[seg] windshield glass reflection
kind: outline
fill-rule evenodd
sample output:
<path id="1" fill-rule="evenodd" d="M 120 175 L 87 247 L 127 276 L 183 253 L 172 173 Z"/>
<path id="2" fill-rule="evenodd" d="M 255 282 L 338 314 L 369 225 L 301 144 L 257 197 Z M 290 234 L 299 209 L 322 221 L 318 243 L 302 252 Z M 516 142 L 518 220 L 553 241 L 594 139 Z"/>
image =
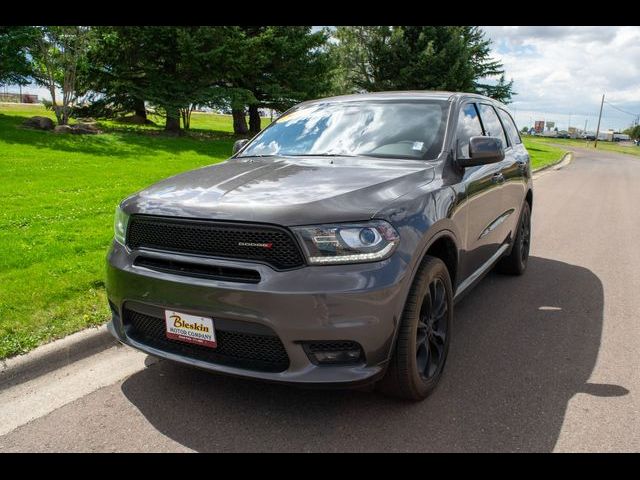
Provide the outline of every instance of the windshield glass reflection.
<path id="1" fill-rule="evenodd" d="M 360 101 L 311 104 L 291 111 L 282 116 L 255 138 L 247 148 L 241 153 L 240 157 L 281 155 L 302 156 L 356 156 L 360 155 L 377 157 L 423 159 L 435 159 L 441 152 L 448 108 L 447 101 Z"/>

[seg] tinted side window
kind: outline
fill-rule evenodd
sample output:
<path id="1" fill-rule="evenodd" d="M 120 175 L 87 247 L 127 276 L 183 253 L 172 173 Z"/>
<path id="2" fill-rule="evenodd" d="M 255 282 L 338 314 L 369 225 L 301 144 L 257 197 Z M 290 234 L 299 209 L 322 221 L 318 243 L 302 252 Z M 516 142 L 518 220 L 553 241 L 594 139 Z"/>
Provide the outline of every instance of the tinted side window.
<path id="1" fill-rule="evenodd" d="M 517 127 L 513 119 L 510 114 L 506 111 L 502 109 L 497 109 L 503 124 L 509 135 L 511 140 L 516 144 L 522 143 Z"/>
<path id="2" fill-rule="evenodd" d="M 470 137 L 483 135 L 482 127 L 476 108 L 473 104 L 466 104 L 461 110 L 459 115 L 457 128 L 458 150 L 458 155 L 462 158 L 469 158 L 469 141 Z"/>
<path id="3" fill-rule="evenodd" d="M 505 133 L 499 118 L 492 106 L 485 104 L 478 104 L 486 135 L 501 138 L 505 149 L 509 146 Z"/>

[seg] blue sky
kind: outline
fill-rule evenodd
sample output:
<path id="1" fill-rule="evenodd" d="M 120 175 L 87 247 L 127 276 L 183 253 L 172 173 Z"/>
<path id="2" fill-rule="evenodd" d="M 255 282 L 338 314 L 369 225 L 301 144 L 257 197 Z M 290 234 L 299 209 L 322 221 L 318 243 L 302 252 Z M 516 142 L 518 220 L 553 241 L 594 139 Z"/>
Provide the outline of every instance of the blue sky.
<path id="1" fill-rule="evenodd" d="M 595 130 L 602 93 L 606 94 L 601 128 L 625 129 L 636 118 L 632 115 L 619 111 L 615 107 L 634 114 L 640 114 L 640 27 L 610 26 L 483 26 L 483 30 L 492 41 L 494 55 L 503 62 L 508 78 L 514 78 L 514 89 L 517 93 L 510 106 L 519 125 L 530 125 L 532 121 L 541 120 L 555 121 L 561 129 L 566 129 L 570 124 L 583 129 L 586 119 L 589 130 Z"/>

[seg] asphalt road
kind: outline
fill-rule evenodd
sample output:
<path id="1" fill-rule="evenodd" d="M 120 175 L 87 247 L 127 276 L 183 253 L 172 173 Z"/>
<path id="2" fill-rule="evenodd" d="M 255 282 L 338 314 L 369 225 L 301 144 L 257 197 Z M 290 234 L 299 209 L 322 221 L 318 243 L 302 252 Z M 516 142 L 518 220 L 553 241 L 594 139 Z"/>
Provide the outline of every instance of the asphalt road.
<path id="1" fill-rule="evenodd" d="M 532 252 L 527 273 L 519 279 L 491 274 L 456 307 L 455 332 L 445 376 L 437 391 L 424 403 L 403 403 L 367 392 L 306 390 L 216 376 L 163 361 L 156 361 L 124 347 L 113 348 L 67 370 L 51 374 L 0 393 L 4 411 L 5 434 L 0 437 L 0 451 L 542 451 L 640 451 L 640 159 L 607 152 L 577 151 L 574 162 L 562 169 L 544 173 L 535 179 Z"/>

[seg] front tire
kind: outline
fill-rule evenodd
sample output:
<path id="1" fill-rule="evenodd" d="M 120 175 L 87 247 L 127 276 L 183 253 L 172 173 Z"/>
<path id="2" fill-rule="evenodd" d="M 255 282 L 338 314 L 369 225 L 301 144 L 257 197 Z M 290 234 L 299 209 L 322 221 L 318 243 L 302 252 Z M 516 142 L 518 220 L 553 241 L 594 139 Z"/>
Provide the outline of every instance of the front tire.
<path id="1" fill-rule="evenodd" d="M 442 375 L 449 348 L 453 315 L 453 296 L 450 275 L 444 262 L 438 258 L 425 256 L 418 270 L 405 305 L 393 354 L 385 376 L 377 386 L 385 394 L 409 400 L 423 400 L 434 390 Z"/>

